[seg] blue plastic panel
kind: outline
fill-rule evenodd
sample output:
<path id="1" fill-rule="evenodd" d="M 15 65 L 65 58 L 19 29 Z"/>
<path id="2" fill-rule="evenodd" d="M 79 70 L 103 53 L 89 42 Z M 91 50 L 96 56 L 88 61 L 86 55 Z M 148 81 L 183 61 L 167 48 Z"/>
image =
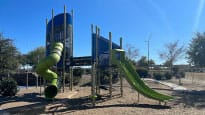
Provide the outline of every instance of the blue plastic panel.
<path id="1" fill-rule="evenodd" d="M 101 36 L 100 36 L 98 40 L 98 49 L 97 53 L 98 51 L 99 66 L 104 67 L 108 66 L 109 64 L 109 55 L 110 57 L 109 50 L 109 40 Z M 94 34 L 96 33 L 92 34 L 92 61 L 96 61 L 96 56 L 95 58 L 96 52 L 96 34 Z M 120 47 L 120 46 L 114 43 L 112 43 L 112 49 L 119 49 Z"/>
<path id="2" fill-rule="evenodd" d="M 53 22 L 54 27 L 53 32 L 54 30 L 53 36 L 53 40 L 51 37 L 52 23 L 52 19 L 48 22 L 46 36 L 46 55 L 48 56 L 50 54 L 50 50 L 52 46 L 52 43 L 55 42 L 60 42 L 64 44 L 64 13 L 60 13 L 62 14 L 59 14 L 55 16 L 54 15 Z M 66 46 L 63 47 L 66 48 L 66 60 L 69 60 L 71 56 L 72 56 L 74 55 L 70 53 L 70 48 L 72 48 L 72 42 L 71 44 L 72 40 L 72 18 L 70 14 L 68 13 L 66 13 L 66 40 L 65 38 L 66 42 Z M 61 59 L 58 64 L 57 63 L 58 68 L 62 68 L 63 66 L 63 61 L 62 57 L 64 56 L 61 56 Z"/>

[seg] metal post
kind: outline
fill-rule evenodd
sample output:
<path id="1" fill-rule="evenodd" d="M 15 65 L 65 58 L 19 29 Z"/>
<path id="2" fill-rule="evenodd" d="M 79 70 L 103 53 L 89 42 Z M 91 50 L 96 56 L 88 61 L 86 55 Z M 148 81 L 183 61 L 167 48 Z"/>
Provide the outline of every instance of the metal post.
<path id="1" fill-rule="evenodd" d="M 111 56 L 112 50 L 112 34 L 113 33 L 109 32 L 109 83 L 110 81 L 109 86 L 109 90 L 110 98 L 112 98 L 112 66 L 111 68 L 112 64 L 111 62 L 112 58 L 112 54 Z"/>
<path id="2" fill-rule="evenodd" d="M 36 88 L 38 88 L 38 74 L 36 77 Z"/>
<path id="3" fill-rule="evenodd" d="M 120 82 L 120 86 L 121 96 L 123 96 L 123 81 L 122 77 L 121 70 L 119 70 Z M 122 36 L 120 39 L 120 49 L 122 49 Z M 123 57 L 120 57 L 120 61 L 121 59 Z"/>
<path id="4" fill-rule="evenodd" d="M 149 58 L 149 43 L 150 39 L 148 39 L 148 72 L 149 70 L 150 63 Z"/>
<path id="5" fill-rule="evenodd" d="M 152 34 L 149 34 L 148 36 L 148 40 L 144 42 L 147 42 L 147 55 L 148 61 L 147 59 L 148 64 L 147 67 L 149 73 L 150 60 L 149 59 L 149 51 L 150 53 L 149 49 L 150 45 L 149 42 L 150 44 L 150 39 L 152 36 Z"/>
<path id="6" fill-rule="evenodd" d="M 27 63 L 27 67 L 26 76 L 26 87 L 28 90 L 28 65 Z"/>
<path id="7" fill-rule="evenodd" d="M 192 85 L 194 82 L 194 71 L 192 69 Z"/>
<path id="8" fill-rule="evenodd" d="M 42 82 L 41 84 L 42 80 L 41 82 L 41 77 L 39 77 L 40 81 L 40 85 L 39 83 L 40 89 L 40 96 L 42 93 L 42 89 L 41 91 Z"/>
<path id="9" fill-rule="evenodd" d="M 36 77 L 36 88 L 38 88 L 38 74 Z M 39 54 L 37 57 L 37 63 L 39 63 Z"/>
<path id="10" fill-rule="evenodd" d="M 63 57 L 63 92 L 64 94 L 65 86 L 65 65 L 66 51 L 66 6 L 64 6 L 64 44 Z"/>

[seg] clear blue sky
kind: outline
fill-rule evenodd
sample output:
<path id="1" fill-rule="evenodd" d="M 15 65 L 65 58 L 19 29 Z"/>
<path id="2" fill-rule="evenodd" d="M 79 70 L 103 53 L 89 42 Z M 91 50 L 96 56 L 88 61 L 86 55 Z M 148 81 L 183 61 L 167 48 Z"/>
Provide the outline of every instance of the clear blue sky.
<path id="1" fill-rule="evenodd" d="M 164 49 L 163 44 L 179 40 L 180 44 L 184 44 L 187 46 L 196 31 L 205 32 L 205 7 L 204 9 L 205 0 L 134 0 L 0 0 L 0 32 L 4 32 L 4 36 L 14 39 L 15 44 L 21 53 L 26 53 L 40 46 L 45 46 L 45 18 L 51 19 L 51 11 L 53 7 L 55 14 L 62 13 L 64 4 L 67 6 L 67 12 L 74 8 L 74 56 L 84 56 L 91 55 L 91 40 L 90 25 L 93 24 L 100 26 L 102 35 L 106 37 L 110 30 L 113 34 L 113 41 L 119 44 L 119 37 L 123 37 L 124 48 L 127 44 L 131 44 L 140 50 L 140 56 L 147 55 L 147 45 L 145 41 L 148 37 L 148 34 L 152 34 L 150 41 L 150 58 L 154 59 L 158 64 L 164 62 L 159 59 L 158 52 Z M 183 59 L 176 63 L 185 63 Z"/>

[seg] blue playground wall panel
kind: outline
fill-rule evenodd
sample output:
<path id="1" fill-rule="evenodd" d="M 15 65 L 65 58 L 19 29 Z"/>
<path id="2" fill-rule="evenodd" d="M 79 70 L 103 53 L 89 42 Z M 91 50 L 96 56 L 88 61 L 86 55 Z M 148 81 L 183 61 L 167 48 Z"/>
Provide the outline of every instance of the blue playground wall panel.
<path id="1" fill-rule="evenodd" d="M 50 50 L 52 46 L 52 42 L 60 42 L 64 44 L 64 17 L 64 13 L 60 13 L 62 14 L 59 14 L 55 16 L 54 16 L 53 20 L 54 30 L 53 39 L 51 38 L 52 24 L 52 19 L 50 20 L 49 21 L 47 25 L 46 38 L 46 55 L 47 57 L 50 53 Z M 66 48 L 66 60 L 69 60 L 70 58 L 73 54 L 70 53 L 70 48 L 73 46 L 70 46 L 70 43 L 72 40 L 71 41 L 72 37 L 72 18 L 70 14 L 68 13 L 66 13 L 66 43 L 65 43 L 67 45 L 63 47 Z M 58 68 L 62 68 L 63 66 L 63 59 L 62 57 L 64 56 L 61 56 L 61 60 L 58 62 L 57 66 Z"/>
<path id="2" fill-rule="evenodd" d="M 56 27 L 60 26 L 64 24 L 64 13 L 60 13 L 62 14 L 59 14 L 53 17 L 55 18 L 53 20 L 54 20 L 53 25 L 54 23 L 54 27 Z M 66 13 L 66 24 L 68 24 L 72 25 L 72 18 L 70 14 L 68 13 Z M 47 27 L 47 33 L 50 33 L 52 28 L 52 19 L 50 20 L 49 21 Z"/>
<path id="3" fill-rule="evenodd" d="M 109 55 L 110 57 L 109 50 L 109 40 L 101 36 L 98 38 L 98 49 L 97 53 L 98 51 L 99 66 L 101 67 L 105 67 L 109 66 Z M 92 35 L 92 60 L 93 62 L 96 61 L 96 56 L 95 58 L 96 52 L 96 35 L 94 32 Z M 120 49 L 120 46 L 112 42 L 112 49 Z"/>

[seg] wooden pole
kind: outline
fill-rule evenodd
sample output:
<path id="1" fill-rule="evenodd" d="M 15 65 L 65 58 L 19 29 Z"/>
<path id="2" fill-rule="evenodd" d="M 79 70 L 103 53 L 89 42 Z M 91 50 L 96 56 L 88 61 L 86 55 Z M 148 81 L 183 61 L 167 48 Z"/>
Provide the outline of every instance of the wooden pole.
<path id="1" fill-rule="evenodd" d="M 69 72 L 70 70 L 70 89 L 72 92 L 73 88 L 73 68 L 72 67 L 68 67 L 70 68 Z"/>
<path id="2" fill-rule="evenodd" d="M 38 81 L 38 75 L 36 73 L 36 87 L 37 89 L 39 85 L 37 84 L 39 84 Z M 37 57 L 37 63 L 39 63 L 39 54 Z"/>
<path id="3" fill-rule="evenodd" d="M 47 34 L 48 36 L 47 30 L 48 32 L 48 19 L 46 17 L 46 46 L 46 50 L 50 49 L 50 47 L 47 47 L 48 45 L 48 38 Z M 40 75 L 40 95 L 42 95 L 42 89 L 41 91 L 42 84 L 42 80 L 41 82 L 42 77 Z M 43 78 L 43 86 L 45 90 L 45 80 Z M 49 42 L 51 42 L 50 40 Z M 46 55 L 45 53 L 44 55 Z"/>
<path id="4" fill-rule="evenodd" d="M 112 34 L 113 33 L 109 32 L 109 90 L 110 98 L 112 98 L 112 66 L 111 68 L 112 64 L 111 62 L 112 58 L 112 54 L 111 56 L 112 50 Z"/>
<path id="5" fill-rule="evenodd" d="M 96 61 L 96 65 L 98 65 L 98 27 L 96 25 L 96 50 L 95 48 L 96 52 L 96 56 L 95 54 Z"/>
<path id="6" fill-rule="evenodd" d="M 54 40 L 53 35 L 54 37 L 54 10 L 52 8 L 52 21 L 51 34 L 51 43 L 50 43 L 52 47 L 52 45 Z M 51 51 L 51 46 L 50 49 Z"/>
<path id="7" fill-rule="evenodd" d="M 92 59 L 92 69 L 91 67 L 92 71 L 91 80 L 92 84 L 91 89 L 92 103 L 93 106 L 95 106 L 95 97 L 94 99 L 95 93 L 95 74 L 94 76 L 95 70 L 95 61 L 94 63 Z M 93 40 L 93 25 L 91 25 L 91 40 Z M 93 50 L 93 44 L 92 46 L 91 53 Z"/>
<path id="8" fill-rule="evenodd" d="M 64 44 L 63 57 L 63 94 L 65 90 L 65 66 L 66 52 L 66 6 L 64 6 Z"/>
<path id="9" fill-rule="evenodd" d="M 71 46 L 70 51 L 71 49 L 70 53 L 73 58 L 73 39 L 74 35 L 73 37 L 74 25 L 73 27 L 74 21 L 73 23 L 74 19 L 74 10 L 71 10 L 72 24 L 71 37 L 71 39 L 70 48 Z M 71 87 L 70 88 L 72 92 L 73 89 L 73 70 L 72 66 L 70 71 L 71 79 Z"/>
<path id="10" fill-rule="evenodd" d="M 38 88 L 38 76 L 36 76 L 36 88 Z"/>
<path id="11" fill-rule="evenodd" d="M 96 42 L 95 40 L 96 44 L 95 42 L 96 46 L 95 51 L 96 52 L 95 57 L 96 61 L 95 62 L 95 82 L 94 80 L 95 84 L 95 91 L 97 95 L 98 90 L 97 92 L 98 88 L 98 82 L 97 84 L 98 76 L 98 33 L 99 35 L 98 31 L 98 27 L 96 25 L 95 29 L 96 33 Z"/>
<path id="12" fill-rule="evenodd" d="M 100 54 L 98 54 L 99 46 L 98 48 L 99 44 L 98 45 L 99 41 L 98 43 L 100 36 L 100 31 L 99 27 L 95 28 L 97 29 L 96 42 L 96 53 L 97 51 L 96 56 L 96 67 L 97 65 L 96 74 L 96 92 L 99 96 L 100 92 L 100 81 L 99 70 L 98 65 L 99 67 L 99 59 L 98 55 Z"/>
<path id="13" fill-rule="evenodd" d="M 119 70 L 120 83 L 120 88 L 121 96 L 123 96 L 123 81 L 121 73 L 121 70 Z M 122 36 L 120 39 L 120 49 L 122 49 Z M 123 57 L 120 57 L 120 61 L 121 59 Z"/>
<path id="14" fill-rule="evenodd" d="M 72 35 L 71 39 L 72 37 L 71 41 L 72 45 L 71 43 L 71 53 L 73 57 L 73 44 L 74 32 L 74 10 L 71 10 L 72 20 Z"/>

